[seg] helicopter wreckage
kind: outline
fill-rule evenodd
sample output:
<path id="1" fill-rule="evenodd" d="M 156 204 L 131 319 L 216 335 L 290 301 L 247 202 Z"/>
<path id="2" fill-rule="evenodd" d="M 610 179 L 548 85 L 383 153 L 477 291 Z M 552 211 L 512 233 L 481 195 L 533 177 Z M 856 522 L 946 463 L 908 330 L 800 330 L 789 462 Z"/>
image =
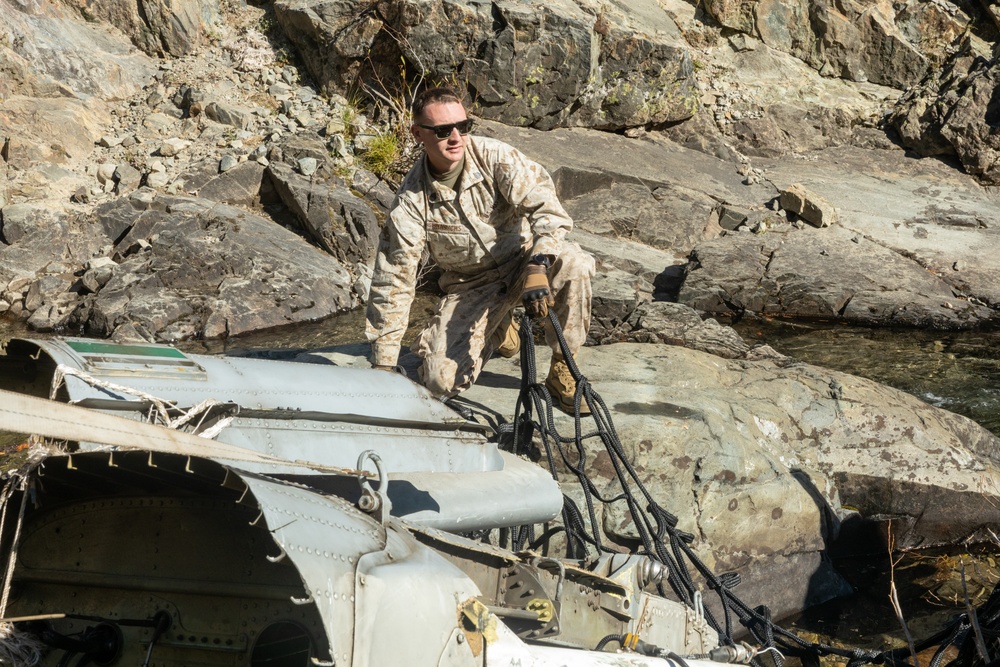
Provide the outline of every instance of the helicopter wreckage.
<path id="1" fill-rule="evenodd" d="M 327 365 L 187 354 L 165 345 L 119 345 L 83 338 L 11 340 L 1 361 L 0 430 L 28 434 L 45 448 L 6 480 L 2 498 L 2 542 L 6 563 L 0 600 L 2 662 L 27 665 L 312 665 L 663 665 L 667 661 L 692 667 L 754 657 L 749 646 L 721 646 L 697 595 L 689 605 L 656 593 L 666 574 L 661 562 L 641 554 L 605 554 L 591 560 L 563 559 L 501 548 L 471 536 L 490 530 L 549 522 L 564 509 L 560 487 L 544 469 L 498 448 L 492 429 L 466 419 L 399 374 Z"/>

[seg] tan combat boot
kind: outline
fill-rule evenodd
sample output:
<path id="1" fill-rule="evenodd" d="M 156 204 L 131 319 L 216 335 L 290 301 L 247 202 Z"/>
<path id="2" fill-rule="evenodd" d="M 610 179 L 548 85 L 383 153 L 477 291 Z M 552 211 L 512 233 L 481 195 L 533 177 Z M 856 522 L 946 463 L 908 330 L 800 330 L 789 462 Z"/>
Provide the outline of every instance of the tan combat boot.
<path id="1" fill-rule="evenodd" d="M 519 333 L 519 324 L 513 317 L 513 312 L 508 312 L 504 317 L 500 324 L 490 337 L 490 341 L 495 352 L 505 358 L 511 358 L 519 353 L 521 344 Z"/>
<path id="2" fill-rule="evenodd" d="M 577 385 L 568 366 L 561 356 L 553 356 L 548 375 L 545 384 L 553 398 L 554 406 L 571 416 L 575 416 L 575 396 Z M 581 416 L 590 415 L 591 411 L 585 398 L 581 396 L 580 411 Z"/>

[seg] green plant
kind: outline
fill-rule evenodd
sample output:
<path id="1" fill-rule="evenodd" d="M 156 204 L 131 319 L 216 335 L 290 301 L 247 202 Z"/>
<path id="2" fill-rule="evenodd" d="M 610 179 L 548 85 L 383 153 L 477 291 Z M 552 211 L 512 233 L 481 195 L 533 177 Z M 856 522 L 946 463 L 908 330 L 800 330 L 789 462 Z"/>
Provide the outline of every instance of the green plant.
<path id="1" fill-rule="evenodd" d="M 402 155 L 402 147 L 398 133 L 390 131 L 378 135 L 372 139 L 361 158 L 362 163 L 372 172 L 381 177 L 389 175 Z"/>

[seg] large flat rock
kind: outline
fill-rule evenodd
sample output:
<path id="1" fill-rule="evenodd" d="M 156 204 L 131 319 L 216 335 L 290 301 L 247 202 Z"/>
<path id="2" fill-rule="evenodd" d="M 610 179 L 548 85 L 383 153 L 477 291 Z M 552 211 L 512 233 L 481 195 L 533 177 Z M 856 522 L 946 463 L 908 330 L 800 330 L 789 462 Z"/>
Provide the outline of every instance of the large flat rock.
<path id="1" fill-rule="evenodd" d="M 798 182 L 822 197 L 839 210 L 840 225 L 906 257 L 955 286 L 957 290 L 991 304 L 1000 304 L 1000 285 L 995 278 L 1000 270 L 1000 199 L 994 189 L 981 186 L 970 176 L 935 158 L 917 158 L 901 150 L 865 150 L 853 148 L 837 148 L 799 159 L 776 160 L 762 163 L 767 177 L 779 190 Z"/>

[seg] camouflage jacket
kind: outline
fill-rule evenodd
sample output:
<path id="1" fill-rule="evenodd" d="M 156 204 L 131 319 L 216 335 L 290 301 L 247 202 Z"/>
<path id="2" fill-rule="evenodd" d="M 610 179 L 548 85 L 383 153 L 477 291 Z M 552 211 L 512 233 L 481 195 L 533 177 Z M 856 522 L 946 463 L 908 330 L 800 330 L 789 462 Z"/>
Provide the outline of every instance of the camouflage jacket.
<path id="1" fill-rule="evenodd" d="M 421 157 L 403 180 L 382 232 L 368 303 L 366 334 L 373 347 L 373 363 L 391 365 L 396 364 L 414 295 L 418 267 L 425 248 L 437 265 L 453 280 L 494 270 L 524 256 L 525 252 L 558 256 L 565 234 L 572 229 L 572 221 L 558 200 L 552 180 L 544 168 L 507 144 L 493 139 L 469 135 L 466 146 L 464 169 L 455 192 L 433 180 L 425 165 L 426 157 Z"/>

